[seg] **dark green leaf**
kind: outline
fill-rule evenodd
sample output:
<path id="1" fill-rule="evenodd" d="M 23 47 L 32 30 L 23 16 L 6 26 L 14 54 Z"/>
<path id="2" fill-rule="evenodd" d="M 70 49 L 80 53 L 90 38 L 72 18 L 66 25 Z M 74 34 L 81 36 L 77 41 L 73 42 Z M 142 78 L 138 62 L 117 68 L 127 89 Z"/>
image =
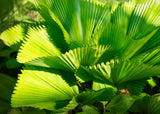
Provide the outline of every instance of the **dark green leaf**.
<path id="1" fill-rule="evenodd" d="M 131 96 L 127 95 L 119 95 L 117 96 L 111 100 L 111 102 L 107 105 L 106 109 L 112 112 L 118 113 L 125 112 L 131 107 L 135 100 L 135 98 Z"/>

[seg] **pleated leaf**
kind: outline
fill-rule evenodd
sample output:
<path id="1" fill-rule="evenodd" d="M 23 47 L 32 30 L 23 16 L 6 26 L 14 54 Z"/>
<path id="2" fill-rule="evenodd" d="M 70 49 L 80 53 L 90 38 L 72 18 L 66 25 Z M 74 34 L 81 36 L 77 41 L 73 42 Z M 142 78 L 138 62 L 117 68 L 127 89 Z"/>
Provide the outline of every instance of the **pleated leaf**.
<path id="1" fill-rule="evenodd" d="M 18 24 L 19 25 L 15 25 L 15 26 L 10 28 L 6 30 L 0 35 L 0 39 L 3 40 L 4 43 L 8 46 L 14 49 L 14 50 L 18 50 L 20 46 L 20 45 L 22 42 L 24 38 L 24 29 L 22 25 Z"/>
<path id="2" fill-rule="evenodd" d="M 45 57 L 37 59 L 34 60 L 26 63 L 26 64 L 40 66 L 46 67 L 59 69 L 63 70 L 76 71 L 77 68 L 81 65 L 87 66 L 88 65 L 93 65 L 103 53 L 109 49 L 109 47 L 105 46 L 100 46 L 98 47 L 84 47 L 75 49 L 65 53 L 66 54 L 62 54 L 58 56 L 53 56 Z"/>
<path id="3" fill-rule="evenodd" d="M 156 30 L 158 31 L 147 41 L 147 43 L 138 51 L 143 52 L 156 47 L 160 45 L 160 29 Z"/>
<path id="4" fill-rule="evenodd" d="M 124 53 L 122 55 L 123 58 L 128 59 L 132 57 L 137 53 L 140 52 L 138 51 L 142 49 L 140 48 L 144 48 L 143 47 L 153 36 L 158 30 L 159 29 L 155 29 L 155 30 L 150 33 L 150 34 L 145 36 L 144 38 L 140 39 L 135 39 L 137 40 L 133 39 L 128 42 L 128 44 L 125 49 Z"/>
<path id="5" fill-rule="evenodd" d="M 117 25 L 113 24 L 108 24 L 108 25 L 101 28 L 99 32 L 98 32 L 94 35 L 94 39 L 97 39 L 98 44 L 101 45 L 111 45 L 111 46 L 119 55 L 123 52 L 126 47 L 128 43 L 131 39 L 125 35 L 121 29 L 121 27 L 120 29 Z"/>
<path id="6" fill-rule="evenodd" d="M 55 111 L 60 109 L 64 106 L 66 106 L 69 104 L 71 104 L 67 107 L 70 107 L 70 105 L 75 107 L 77 105 L 71 101 L 71 103 L 68 102 L 71 100 L 77 93 L 78 95 L 78 88 L 76 85 L 70 86 L 69 86 L 67 82 L 64 81 L 59 72 L 54 70 L 50 70 L 33 67 L 29 66 L 31 67 L 25 67 L 21 75 L 20 73 L 19 78 L 15 88 L 14 93 L 12 96 L 12 106 L 15 107 L 31 106 L 37 108 L 51 110 Z"/>
<path id="7" fill-rule="evenodd" d="M 142 62 L 143 63 L 149 64 L 152 65 L 156 65 L 160 63 L 160 47 L 156 47 L 158 48 L 155 48 L 140 54 L 134 57 L 133 60 Z"/>
<path id="8" fill-rule="evenodd" d="M 107 64 L 102 63 L 97 65 L 86 67 L 79 67 L 79 68 L 76 73 L 76 77 L 77 75 L 81 80 L 85 81 L 92 80 L 103 83 L 110 84 L 115 84 L 115 85 L 130 81 L 139 80 L 148 78 L 152 76 L 156 76 L 160 74 L 160 67 L 158 66 L 147 65 L 139 63 L 135 63 L 134 61 L 124 60 L 113 60 L 110 62 L 105 63 Z"/>
<path id="9" fill-rule="evenodd" d="M 123 61 L 119 60 L 121 61 L 115 61 L 110 64 L 111 68 L 111 78 L 114 83 L 121 83 L 131 81 L 145 79 L 150 77 L 153 76 L 159 75 L 160 71 L 160 67 L 159 66 L 155 66 L 143 64 L 141 63 L 137 63 L 133 61 L 129 61 L 121 60 Z"/>
<path id="10" fill-rule="evenodd" d="M 119 85 L 119 88 L 128 90 L 129 92 L 129 94 L 134 95 L 140 95 L 142 92 L 147 83 L 147 79 L 140 79 L 142 80 L 137 80 L 124 83 L 121 85 Z"/>
<path id="11" fill-rule="evenodd" d="M 118 25 L 123 31 L 126 34 L 130 37 L 134 39 L 140 39 L 144 37 L 149 34 L 157 28 L 155 27 L 159 27 L 160 25 L 160 20 L 159 22 L 160 14 L 160 2 L 157 0 L 143 0 L 137 1 L 133 0 L 129 2 L 125 2 L 121 4 L 116 8 L 112 14 L 111 22 Z"/>
<path id="12" fill-rule="evenodd" d="M 60 26 L 64 33 L 66 38 L 66 41 L 71 45 L 71 49 L 77 48 L 80 44 L 78 45 L 74 45 L 73 47 L 72 43 L 76 43 L 74 41 L 84 42 L 88 42 L 92 36 L 93 33 L 98 30 L 101 26 L 105 25 L 109 22 L 110 18 L 110 13 L 108 8 L 104 4 L 95 2 L 91 0 L 90 1 L 84 0 L 56 0 L 52 1 L 43 0 L 39 1 L 34 1 L 32 2 L 36 5 L 40 12 L 44 9 L 45 11 L 47 6 L 48 10 L 48 11 L 50 15 L 58 24 Z M 47 16 L 46 17 L 44 12 L 43 14 L 43 16 L 47 21 Z M 47 15 L 48 15 L 48 13 L 46 14 Z M 82 42 L 81 45 L 83 44 Z"/>
<path id="13" fill-rule="evenodd" d="M 123 3 L 124 4 L 118 5 L 118 6 L 112 14 L 111 22 L 114 24 L 118 25 L 126 35 L 127 29 L 128 31 L 129 20 L 132 13 L 134 9 L 135 5 L 136 2 L 133 0 L 132 1 Z"/>
<path id="14" fill-rule="evenodd" d="M 160 2 L 157 0 L 140 0 L 142 1 L 138 1 L 136 7 L 135 5 L 134 11 L 133 11 L 129 21 L 129 24 L 127 34 L 134 39 L 138 39 L 142 38 L 150 33 L 158 26 L 160 26 Z"/>
<path id="15" fill-rule="evenodd" d="M 28 32 L 28 35 L 26 39 L 20 48 L 17 58 L 18 62 L 23 63 L 27 62 L 40 57 L 52 56 L 59 55 L 61 53 L 54 45 L 50 40 L 51 40 L 45 28 L 41 27 L 36 27 L 38 28 L 30 28 Z"/>
<path id="16" fill-rule="evenodd" d="M 79 80 L 83 82 L 84 81 L 86 81 L 93 80 L 97 82 L 106 83 L 111 84 L 110 75 L 111 70 L 110 67 L 109 63 L 104 64 L 103 62 L 102 64 L 100 64 L 88 67 L 80 66 L 77 71 L 76 74 L 77 77 L 81 79 Z"/>
<path id="17" fill-rule="evenodd" d="M 68 51 L 69 49 L 68 45 L 65 39 L 63 32 L 57 23 L 53 20 L 51 21 L 53 22 L 48 22 L 48 19 L 46 22 L 46 28 L 47 32 L 50 37 L 53 44 L 58 48 L 59 48 L 62 53 L 64 53 Z"/>

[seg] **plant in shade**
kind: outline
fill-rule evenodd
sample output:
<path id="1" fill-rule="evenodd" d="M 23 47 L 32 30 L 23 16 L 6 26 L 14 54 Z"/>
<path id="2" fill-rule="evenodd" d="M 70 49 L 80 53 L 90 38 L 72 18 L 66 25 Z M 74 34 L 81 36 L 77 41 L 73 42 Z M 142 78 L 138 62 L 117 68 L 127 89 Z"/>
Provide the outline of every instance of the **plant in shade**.
<path id="1" fill-rule="evenodd" d="M 21 24 L 4 31 L 1 35 L 1 39 L 9 46 L 18 48 L 20 47 L 17 58 L 18 62 L 24 64 L 22 72 L 19 76 L 16 86 L 11 99 L 11 105 L 14 107 L 33 107 L 48 110 L 52 112 L 63 112 L 72 110 L 73 113 L 122 113 L 137 112 L 141 113 L 156 114 L 160 113 L 160 95 L 158 94 L 151 96 L 143 92 L 143 88 L 149 83 L 151 85 L 156 85 L 154 78 L 160 76 L 160 28 L 160 1 L 156 0 L 142 0 L 138 1 L 134 0 L 123 2 L 117 2 L 113 5 L 96 1 L 88 0 L 31 0 L 41 15 L 44 19 L 44 22 L 35 27 L 29 27 L 25 32 Z"/>

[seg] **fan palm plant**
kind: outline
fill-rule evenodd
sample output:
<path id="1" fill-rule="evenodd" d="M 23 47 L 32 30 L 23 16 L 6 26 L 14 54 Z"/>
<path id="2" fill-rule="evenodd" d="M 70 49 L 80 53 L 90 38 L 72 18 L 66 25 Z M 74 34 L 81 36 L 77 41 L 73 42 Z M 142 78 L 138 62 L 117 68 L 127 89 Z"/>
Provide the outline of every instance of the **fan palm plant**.
<path id="1" fill-rule="evenodd" d="M 0 35 L 5 44 L 17 50 L 19 49 L 17 60 L 24 65 L 22 72 L 19 76 L 16 86 L 11 99 L 11 105 L 14 107 L 32 107 L 49 110 L 55 112 L 62 112 L 74 109 L 75 113 L 101 113 L 109 112 L 113 113 L 136 112 L 152 113 L 156 114 L 160 113 L 159 100 L 160 95 L 149 96 L 142 91 L 144 87 L 148 82 L 151 77 L 158 77 L 160 74 L 160 28 L 160 0 L 139 0 L 141 1 L 132 0 L 128 2 L 117 2 L 111 5 L 91 0 L 30 0 L 36 7 L 41 15 L 44 19 L 44 22 L 35 27 L 29 27 L 27 30 L 22 27 L 24 25 L 17 25 L 5 31 Z M 145 106 L 149 108 L 146 111 L 144 108 Z M 144 106 L 140 110 L 138 106 Z M 148 101 L 148 105 L 144 103 Z"/>

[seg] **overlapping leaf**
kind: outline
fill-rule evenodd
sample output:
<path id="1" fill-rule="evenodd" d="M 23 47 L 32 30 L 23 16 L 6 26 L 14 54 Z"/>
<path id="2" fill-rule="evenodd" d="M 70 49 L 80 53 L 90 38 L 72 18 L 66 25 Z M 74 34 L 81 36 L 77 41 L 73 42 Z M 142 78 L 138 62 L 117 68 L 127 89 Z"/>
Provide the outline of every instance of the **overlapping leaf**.
<path id="1" fill-rule="evenodd" d="M 113 60 L 115 61 L 108 62 L 105 64 L 103 63 L 96 65 L 88 67 L 81 67 L 77 70 L 76 75 L 81 79 L 85 81 L 92 80 L 103 83 L 114 84 L 116 85 L 122 83 L 130 81 L 139 80 L 148 78 L 152 76 L 156 76 L 160 74 L 160 68 L 159 66 L 155 66 L 147 65 L 139 63 L 135 63 L 134 61 L 118 60 Z"/>
<path id="2" fill-rule="evenodd" d="M 156 48 L 150 50 L 140 54 L 134 57 L 133 60 L 142 62 L 143 63 L 149 64 L 152 65 L 156 65 L 160 63 L 160 47 L 156 47 Z"/>
<path id="3" fill-rule="evenodd" d="M 105 25 L 109 22 L 110 18 L 110 13 L 108 8 L 104 4 L 95 2 L 91 0 L 92 1 L 82 0 L 64 0 L 62 1 L 58 0 L 50 1 L 45 0 L 41 1 L 31 1 L 40 9 L 40 13 L 43 9 L 47 11 L 46 6 L 47 6 L 48 10 L 46 15 L 49 13 L 52 18 L 56 21 L 63 31 L 65 35 L 66 39 L 67 42 L 71 45 L 70 47 L 71 49 L 78 48 L 76 47 L 84 44 L 82 43 L 78 43 L 84 41 L 84 42 L 88 42 L 92 36 L 92 34 L 98 30 L 101 26 Z M 71 44 L 76 42 L 74 41 L 80 41 L 75 43 L 79 44 L 80 45 L 73 45 Z M 46 20 L 47 18 L 43 12 L 43 15 Z M 48 4 L 49 4 L 48 7 L 47 4 Z"/>
<path id="4" fill-rule="evenodd" d="M 38 108 L 51 110 L 59 112 L 72 109 L 76 107 L 77 103 L 87 104 L 91 104 L 98 101 L 110 100 L 115 94 L 111 85 L 108 90 L 108 84 L 118 87 L 124 85 L 126 89 L 130 90 L 130 94 L 135 94 L 140 93 L 146 83 L 148 77 L 160 75 L 160 67 L 156 64 L 160 64 L 159 48 L 141 54 L 141 52 L 148 50 L 159 45 L 159 39 L 158 39 L 160 22 L 160 2 L 157 0 L 146 0 L 126 2 L 118 6 L 118 4 L 111 8 L 112 17 L 111 22 L 113 24 L 108 24 L 110 20 L 110 12 L 108 8 L 105 4 L 88 0 L 29 0 L 34 3 L 46 21 L 46 27 L 32 28 L 29 29 L 28 35 L 21 48 L 17 58 L 19 62 L 29 65 L 33 65 L 37 67 L 30 66 L 26 67 L 21 74 L 13 95 L 12 96 L 12 106 L 17 107 L 26 106 L 30 106 Z M 112 100 L 107 108 L 111 111 L 124 112 L 130 108 L 134 101 L 130 96 L 125 96 L 121 95 Z M 93 80 L 93 91 L 88 91 L 77 94 L 79 93 L 77 85 L 71 81 L 76 82 L 75 77 L 76 76 L 78 80 L 83 82 Z M 153 102 L 152 106 L 156 109 L 155 113 L 159 111 L 159 108 Z M 20 38 L 17 38 L 17 41 L 13 42 L 20 42 Z M 135 58 L 134 58 L 136 54 L 140 54 Z M 114 59 L 116 56 L 119 60 Z M 118 99 L 122 97 L 122 101 Z M 121 102 L 116 104 L 118 100 Z M 39 68 L 41 67 L 48 67 L 46 68 Z M 58 69 L 58 71 L 52 69 Z"/>
<path id="5" fill-rule="evenodd" d="M 151 37 L 153 38 L 150 38 L 146 44 L 140 49 L 140 52 L 143 52 L 156 47 L 160 45 L 160 29 L 158 29 L 156 33 Z"/>
<path id="6" fill-rule="evenodd" d="M 24 40 L 24 29 L 22 25 L 19 24 L 11 28 L 9 28 L 9 29 L 4 31 L 0 36 L 0 40 L 1 38 L 7 46 L 11 46 L 14 50 L 18 50 L 20 46 L 20 43 L 21 45 L 23 38 Z"/>
<path id="7" fill-rule="evenodd" d="M 33 67 L 25 67 L 25 70 L 22 71 L 22 74 L 20 74 L 18 82 L 15 88 L 14 94 L 12 96 L 12 106 L 15 107 L 30 106 L 40 108 L 40 109 L 57 110 L 68 104 L 71 99 L 77 94 L 78 94 L 78 89 L 76 85 L 70 86 L 64 81 L 59 72 L 54 70 L 40 69 Z M 74 102 L 73 104 L 74 108 L 76 104 Z"/>
<path id="8" fill-rule="evenodd" d="M 108 24 L 108 25 L 103 27 L 95 34 L 93 38 L 98 40 L 95 42 L 98 43 L 100 45 L 111 45 L 111 46 L 118 54 L 116 55 L 120 56 L 120 54 L 122 54 L 124 50 L 127 46 L 128 44 L 131 40 L 130 38 L 125 35 L 121 29 L 121 27 L 120 29 L 117 25 L 113 24 Z"/>
<path id="9" fill-rule="evenodd" d="M 18 62 L 23 63 L 30 61 L 39 57 L 52 56 L 59 55 L 60 53 L 60 52 L 54 45 L 50 40 L 51 40 L 46 30 L 45 29 L 45 28 L 40 27 L 38 28 L 30 28 L 29 32 L 28 30 L 28 35 L 26 41 L 24 41 L 24 42 L 20 48 L 17 58 Z"/>
<path id="10" fill-rule="evenodd" d="M 111 22 L 114 24 L 118 25 L 122 30 L 125 34 L 127 33 L 129 22 L 130 17 L 134 9 L 136 2 L 133 0 L 132 1 L 123 3 L 122 5 L 118 5 L 118 6 L 112 14 Z"/>
<path id="11" fill-rule="evenodd" d="M 156 28 L 154 27 L 160 26 L 160 20 L 159 22 L 160 15 L 159 17 L 160 13 L 160 2 L 157 0 L 140 0 L 142 1 L 138 1 L 131 16 L 129 23 L 127 34 L 131 37 L 135 39 L 139 39 L 142 38 L 153 31 Z"/>
<path id="12" fill-rule="evenodd" d="M 116 90 L 115 89 L 110 87 L 109 89 L 109 87 L 107 88 L 102 89 L 95 91 L 89 91 L 83 92 L 77 95 L 76 98 L 77 102 L 84 104 L 91 104 L 95 102 L 102 101 L 110 100 L 111 99 L 115 96 Z"/>
<path id="13" fill-rule="evenodd" d="M 113 113 L 120 113 L 125 112 L 131 107 L 135 100 L 135 98 L 131 96 L 127 95 L 119 95 L 115 97 L 114 97 L 111 102 L 107 105 L 106 109 L 112 112 Z"/>
<path id="14" fill-rule="evenodd" d="M 46 67 L 59 69 L 64 70 L 76 71 L 77 68 L 81 65 L 87 66 L 88 65 L 93 65 L 103 53 L 109 49 L 109 47 L 105 46 L 100 46 L 98 47 L 84 47 L 75 49 L 65 53 L 66 54 L 62 54 L 58 56 L 53 56 L 45 57 L 37 59 L 34 60 L 26 63 L 26 64 L 40 66 Z"/>
<path id="15" fill-rule="evenodd" d="M 154 94 L 156 95 L 150 96 L 149 95 L 142 93 L 144 94 L 142 94 L 138 97 L 133 105 L 130 109 L 130 111 L 135 112 L 143 113 L 147 114 L 151 114 L 151 113 L 155 114 L 159 114 L 160 112 L 160 106 L 159 108 L 160 102 L 160 95 L 158 94 Z"/>
<path id="16" fill-rule="evenodd" d="M 134 1 L 126 2 L 118 6 L 112 14 L 111 22 L 119 26 L 123 31 L 123 32 L 131 38 L 134 40 L 130 40 L 130 41 L 126 47 L 127 47 L 123 55 L 125 58 L 129 58 L 133 56 L 134 56 L 135 53 L 140 50 L 140 51 L 152 48 L 153 47 L 158 45 L 158 38 L 157 36 L 159 33 L 156 28 L 160 26 L 160 22 L 159 21 L 160 16 L 159 10 L 160 2 L 156 0 L 145 0 L 137 1 L 137 2 L 133 0 Z M 138 40 L 139 39 L 141 40 Z"/>
<path id="17" fill-rule="evenodd" d="M 112 16 L 111 22 L 118 25 L 123 29 L 124 33 L 125 33 L 130 37 L 134 39 L 140 39 L 152 32 L 156 27 L 160 26 L 160 20 L 159 22 L 160 14 L 160 2 L 157 0 L 143 0 L 137 1 L 131 0 L 133 1 L 123 3 L 123 4 L 118 6 L 113 13 Z"/>

